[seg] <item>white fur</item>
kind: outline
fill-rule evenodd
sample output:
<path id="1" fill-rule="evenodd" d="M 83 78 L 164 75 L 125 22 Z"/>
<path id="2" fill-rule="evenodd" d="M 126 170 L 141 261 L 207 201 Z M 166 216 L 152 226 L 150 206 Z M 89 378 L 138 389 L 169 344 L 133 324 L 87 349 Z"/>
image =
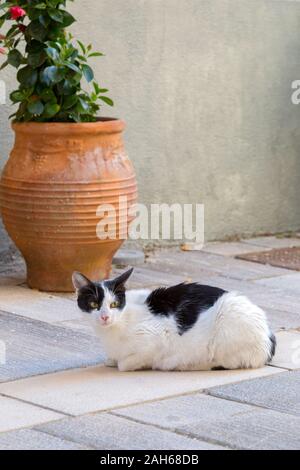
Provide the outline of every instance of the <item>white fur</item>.
<path id="1" fill-rule="evenodd" d="M 193 327 L 179 336 L 176 323 L 174 317 L 158 316 L 151 314 L 144 302 L 151 291 L 146 290 L 126 291 L 126 306 L 121 312 L 116 309 L 109 310 L 109 303 L 113 301 L 112 294 L 106 291 L 104 306 L 100 311 L 92 314 L 93 324 L 102 342 L 109 358 L 107 366 L 117 365 L 120 371 L 130 371 L 142 369 L 177 370 L 209 370 L 214 367 L 221 366 L 228 369 L 247 368 L 256 368 L 264 366 L 268 360 L 272 345 L 270 339 L 270 331 L 264 311 L 244 296 L 234 292 L 223 294 L 212 307 L 201 313 Z M 110 313 L 109 322 L 104 325 L 100 318 L 104 310 L 104 314 Z"/>

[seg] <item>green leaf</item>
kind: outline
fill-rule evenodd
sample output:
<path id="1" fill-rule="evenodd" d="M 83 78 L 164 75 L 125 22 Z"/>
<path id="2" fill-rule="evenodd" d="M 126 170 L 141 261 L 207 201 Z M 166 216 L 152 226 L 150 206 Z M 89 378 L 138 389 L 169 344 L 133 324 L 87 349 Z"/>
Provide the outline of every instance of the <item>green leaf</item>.
<path id="1" fill-rule="evenodd" d="M 40 52 L 34 52 L 29 54 L 27 60 L 28 64 L 34 68 L 36 68 L 40 66 L 45 62 L 46 58 L 44 51 Z"/>
<path id="2" fill-rule="evenodd" d="M 27 108 L 27 109 L 31 114 L 36 115 L 40 115 L 42 114 L 44 110 L 44 106 L 42 102 L 38 100 L 39 101 L 34 101 L 29 104 Z"/>
<path id="3" fill-rule="evenodd" d="M 0 70 L 6 69 L 4 68 L 8 66 L 8 63 L 6 59 L 5 63 L 4 61 L 0 68 Z"/>
<path id="4" fill-rule="evenodd" d="M 17 80 L 21 83 L 23 87 L 29 87 L 34 86 L 37 81 L 38 75 L 36 70 L 29 66 L 26 66 L 18 71 L 17 76 Z"/>
<path id="5" fill-rule="evenodd" d="M 22 54 L 16 49 L 12 49 L 8 54 L 7 60 L 9 64 L 16 68 L 17 68 L 21 65 L 23 58 Z"/>
<path id="6" fill-rule="evenodd" d="M 62 23 L 63 23 L 64 19 L 63 11 L 62 11 L 58 9 L 49 9 L 47 12 L 51 19 L 57 22 Z"/>
<path id="7" fill-rule="evenodd" d="M 50 118 L 57 114 L 60 110 L 60 106 L 56 103 L 48 103 L 45 105 L 44 112 L 44 117 L 49 118 Z"/>
<path id="8" fill-rule="evenodd" d="M 95 52 L 88 55 L 89 58 L 93 57 L 97 57 L 104 56 L 104 54 L 99 52 Z"/>
<path id="9" fill-rule="evenodd" d="M 89 105 L 84 99 L 79 97 L 78 99 L 77 110 L 77 111 L 81 113 L 81 112 L 85 112 L 89 111 Z"/>
<path id="10" fill-rule="evenodd" d="M 82 74 L 81 72 L 79 73 L 75 73 L 71 76 L 69 82 L 70 80 L 70 84 L 71 82 L 73 86 L 79 85 L 82 78 Z"/>
<path id="11" fill-rule="evenodd" d="M 59 53 L 56 48 L 52 47 L 49 47 L 45 49 L 47 56 L 55 62 L 59 61 L 60 57 Z"/>
<path id="12" fill-rule="evenodd" d="M 42 3 L 35 5 L 34 8 L 39 9 L 46 9 L 47 7 L 48 6 L 44 3 Z"/>
<path id="13" fill-rule="evenodd" d="M 40 94 L 40 96 L 44 102 L 52 102 L 56 103 L 56 96 L 52 89 L 48 88 L 46 89 L 44 89 Z"/>
<path id="14" fill-rule="evenodd" d="M 28 26 L 26 30 L 26 35 L 28 35 L 33 38 L 41 42 L 46 38 L 47 34 L 47 29 L 37 20 L 33 20 Z"/>
<path id="15" fill-rule="evenodd" d="M 24 94 L 20 91 L 17 90 L 15 91 L 10 94 L 10 98 L 14 103 L 23 101 L 24 99 Z"/>
<path id="16" fill-rule="evenodd" d="M 114 106 L 114 104 L 113 100 L 112 100 L 109 98 L 105 96 L 99 96 L 99 100 L 100 99 L 110 106 Z"/>
<path id="17" fill-rule="evenodd" d="M 61 2 L 62 4 L 62 0 L 48 0 L 47 2 L 52 8 L 56 8 Z"/>
<path id="18" fill-rule="evenodd" d="M 63 105 L 63 109 L 69 109 L 74 106 L 77 102 L 78 100 L 78 96 L 76 95 L 70 95 L 72 96 L 67 96 L 64 100 Z"/>
<path id="19" fill-rule="evenodd" d="M 86 49 L 84 45 L 81 41 L 77 40 L 77 42 L 81 49 L 84 55 L 86 54 Z"/>
<path id="20" fill-rule="evenodd" d="M 63 64 L 64 65 L 76 73 L 82 74 L 81 73 L 81 71 L 79 67 L 74 64 L 70 63 L 71 62 L 64 61 Z"/>
<path id="21" fill-rule="evenodd" d="M 50 24 L 51 20 L 49 17 L 44 14 L 45 15 L 39 15 L 38 18 L 39 22 L 46 28 L 48 28 L 49 24 Z"/>
<path id="22" fill-rule="evenodd" d="M 76 20 L 71 14 L 66 11 L 62 11 L 63 15 L 63 25 L 65 28 L 69 26 L 75 22 L 76 22 Z"/>
<path id="23" fill-rule="evenodd" d="M 58 83 L 63 79 L 65 75 L 65 71 L 63 68 L 55 66 L 51 66 L 47 67 L 41 72 L 40 77 L 41 81 L 47 85 L 47 86 L 52 85 Z"/>
<path id="24" fill-rule="evenodd" d="M 25 48 L 26 52 L 31 53 L 36 52 L 40 52 L 44 50 L 44 44 L 34 39 L 30 39 Z"/>
<path id="25" fill-rule="evenodd" d="M 67 95 L 65 96 L 73 95 L 76 91 L 76 89 L 70 81 L 71 80 L 66 79 L 56 85 L 59 95 Z"/>
<path id="26" fill-rule="evenodd" d="M 91 82 L 94 78 L 94 73 L 90 66 L 86 64 L 83 64 L 82 66 L 82 70 L 85 77 L 87 81 L 87 82 Z"/>

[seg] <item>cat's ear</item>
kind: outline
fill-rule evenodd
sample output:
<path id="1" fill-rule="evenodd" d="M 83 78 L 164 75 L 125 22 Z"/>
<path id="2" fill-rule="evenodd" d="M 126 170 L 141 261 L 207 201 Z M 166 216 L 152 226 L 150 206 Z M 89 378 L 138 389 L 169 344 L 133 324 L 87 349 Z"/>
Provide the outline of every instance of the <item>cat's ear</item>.
<path id="1" fill-rule="evenodd" d="M 82 274 L 78 272 L 74 272 L 72 276 L 72 280 L 74 288 L 77 290 L 88 286 L 92 283 L 91 282 L 87 277 Z"/>
<path id="2" fill-rule="evenodd" d="M 132 268 L 122 274 L 116 278 L 109 281 L 108 282 L 109 285 L 115 290 L 116 290 L 119 288 L 124 287 L 125 284 L 131 275 L 134 269 L 135 268 Z"/>

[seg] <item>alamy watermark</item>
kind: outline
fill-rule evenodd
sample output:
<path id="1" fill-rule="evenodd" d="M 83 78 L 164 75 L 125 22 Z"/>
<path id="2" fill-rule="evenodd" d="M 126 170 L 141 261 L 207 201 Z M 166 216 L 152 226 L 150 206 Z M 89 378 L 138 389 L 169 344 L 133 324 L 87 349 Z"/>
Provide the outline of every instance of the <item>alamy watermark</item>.
<path id="1" fill-rule="evenodd" d="M 291 100 L 294 105 L 296 105 L 300 104 L 300 80 L 294 80 L 291 85 L 291 87 L 294 91 L 291 96 Z"/>
<path id="2" fill-rule="evenodd" d="M 204 204 L 183 204 L 175 203 L 170 205 L 166 204 L 150 204 L 149 206 L 142 204 L 129 204 L 126 196 L 120 196 L 117 205 L 105 204 L 99 206 L 96 213 L 100 220 L 99 221 L 96 228 L 97 237 L 102 240 L 114 239 L 149 240 L 176 240 L 193 242 L 202 247 L 204 243 Z"/>

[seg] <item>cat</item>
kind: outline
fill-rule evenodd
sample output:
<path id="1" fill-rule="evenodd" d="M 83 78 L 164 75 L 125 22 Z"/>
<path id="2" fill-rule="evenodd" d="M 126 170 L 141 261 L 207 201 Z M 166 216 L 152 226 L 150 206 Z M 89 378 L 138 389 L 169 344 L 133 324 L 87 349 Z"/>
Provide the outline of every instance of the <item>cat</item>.
<path id="1" fill-rule="evenodd" d="M 183 283 L 175 286 L 159 288 L 152 291 L 147 289 L 126 291 L 125 284 L 134 269 L 130 269 L 114 279 L 97 282 L 92 282 L 82 274 L 75 272 L 72 277 L 74 286 L 77 292 L 79 309 L 90 315 L 97 333 L 101 339 L 105 350 L 108 356 L 107 365 L 117 367 L 121 371 L 130 371 L 146 369 L 187 371 L 194 370 L 257 368 L 262 367 L 272 359 L 275 353 L 276 340 L 268 325 L 264 311 L 243 295 L 218 288 L 194 283 Z"/>

